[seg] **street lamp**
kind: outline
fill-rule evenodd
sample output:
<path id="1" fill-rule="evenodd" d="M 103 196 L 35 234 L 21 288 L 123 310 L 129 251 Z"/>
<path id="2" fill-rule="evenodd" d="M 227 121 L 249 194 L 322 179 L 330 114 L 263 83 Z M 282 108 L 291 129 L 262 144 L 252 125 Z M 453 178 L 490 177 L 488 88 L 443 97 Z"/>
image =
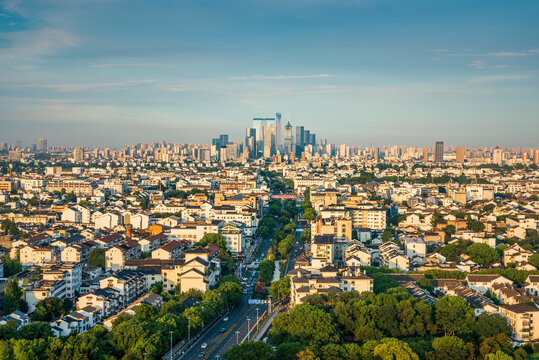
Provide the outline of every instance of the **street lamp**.
<path id="1" fill-rule="evenodd" d="M 190 340 L 190 329 L 191 319 L 192 318 L 188 317 L 188 343 Z"/>
<path id="2" fill-rule="evenodd" d="M 237 343 L 238 346 L 239 344 L 239 331 L 236 331 Z"/>
<path id="3" fill-rule="evenodd" d="M 169 331 L 170 333 L 170 360 L 172 360 L 172 339 L 173 331 Z"/>
<path id="4" fill-rule="evenodd" d="M 248 318 L 247 317 L 248 324 L 248 328 L 247 339 L 250 340 L 250 320 L 252 319 Z"/>
<path id="5" fill-rule="evenodd" d="M 258 307 L 256 308 L 257 316 L 256 328 L 258 328 L 259 320 L 259 309 Z"/>
<path id="6" fill-rule="evenodd" d="M 147 359 L 147 353 L 145 353 L 147 352 L 143 353 L 144 357 L 145 360 Z"/>

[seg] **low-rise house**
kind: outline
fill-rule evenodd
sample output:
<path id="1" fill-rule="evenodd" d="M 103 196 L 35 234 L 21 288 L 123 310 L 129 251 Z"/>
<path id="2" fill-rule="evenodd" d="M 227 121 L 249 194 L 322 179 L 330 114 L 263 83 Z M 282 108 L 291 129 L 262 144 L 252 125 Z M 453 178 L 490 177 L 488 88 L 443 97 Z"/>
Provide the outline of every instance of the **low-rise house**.
<path id="1" fill-rule="evenodd" d="M 504 249 L 503 254 L 503 262 L 505 266 L 509 265 L 523 262 L 527 262 L 529 258 L 533 255 L 533 252 L 525 249 L 515 243 L 511 246 Z"/>
<path id="2" fill-rule="evenodd" d="M 291 305 L 295 306 L 304 302 L 309 295 L 321 293 L 348 291 L 358 291 L 359 293 L 373 290 L 373 280 L 364 274 L 357 268 L 346 268 L 338 270 L 331 266 L 327 266 L 319 270 L 319 273 L 315 274 L 304 269 L 300 268 L 295 269 L 290 272 L 291 278 Z"/>
<path id="3" fill-rule="evenodd" d="M 380 254 L 382 262 L 382 265 L 390 269 L 397 269 L 403 271 L 408 271 L 410 267 L 410 261 L 408 257 L 404 253 L 396 243 L 389 241 L 379 246 Z"/>
<path id="4" fill-rule="evenodd" d="M 470 274 L 466 276 L 466 281 L 472 290 L 480 292 L 478 293 L 484 294 L 488 291 L 492 291 L 495 284 L 496 285 L 503 284 L 512 285 L 513 281 L 501 275 L 497 274 Z"/>
<path id="5" fill-rule="evenodd" d="M 184 240 L 179 241 L 173 240 L 152 251 L 151 255 L 152 259 L 170 260 L 175 259 L 179 259 L 181 256 L 185 248 L 187 248 L 190 244 L 188 241 Z"/>
<path id="6" fill-rule="evenodd" d="M 110 270 L 114 271 L 121 270 L 125 267 L 125 261 L 129 259 L 137 259 L 140 255 L 140 246 L 138 242 L 131 240 L 127 240 L 106 250 L 105 255 L 105 268 L 108 272 Z"/>
<path id="7" fill-rule="evenodd" d="M 165 242 L 166 242 L 167 238 L 166 234 L 162 233 L 157 234 L 149 236 L 149 237 L 139 240 L 140 247 L 142 252 L 151 252 L 158 248 L 159 247 Z"/>

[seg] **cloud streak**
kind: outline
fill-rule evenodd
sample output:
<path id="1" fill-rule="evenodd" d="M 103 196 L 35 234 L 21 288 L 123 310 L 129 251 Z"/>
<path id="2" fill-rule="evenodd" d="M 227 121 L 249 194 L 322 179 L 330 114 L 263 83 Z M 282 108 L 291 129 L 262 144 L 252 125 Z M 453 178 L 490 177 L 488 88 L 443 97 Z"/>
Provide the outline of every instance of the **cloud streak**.
<path id="1" fill-rule="evenodd" d="M 321 78 L 328 78 L 332 76 L 329 74 L 310 74 L 308 75 L 256 75 L 236 77 L 230 77 L 229 80 L 237 81 L 238 80 L 281 80 L 298 79 Z"/>
<path id="2" fill-rule="evenodd" d="M 153 83 L 156 81 L 152 80 L 128 80 L 126 81 L 121 81 L 105 83 L 84 83 L 68 84 L 46 85 L 33 84 L 29 85 L 24 85 L 12 86 L 15 88 L 42 88 L 56 90 L 62 92 L 73 92 L 86 90 L 93 89 L 116 88 L 121 88 L 130 87 Z"/>

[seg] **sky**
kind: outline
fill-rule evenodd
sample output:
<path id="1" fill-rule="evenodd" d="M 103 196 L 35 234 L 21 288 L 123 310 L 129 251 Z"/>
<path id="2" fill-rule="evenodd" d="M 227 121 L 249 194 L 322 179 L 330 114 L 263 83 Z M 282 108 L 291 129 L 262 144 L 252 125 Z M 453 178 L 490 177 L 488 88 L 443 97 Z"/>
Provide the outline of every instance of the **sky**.
<path id="1" fill-rule="evenodd" d="M 241 141 L 253 117 L 270 117 L 279 111 L 293 126 L 302 125 L 330 143 L 364 145 L 371 143 L 431 146 L 437 139 L 454 146 L 539 146 L 539 1 L 404 0 L 226 0 L 4 0 L 0 6 L 0 142 L 34 144 L 43 135 L 51 145 L 119 146 L 141 142 L 208 143 L 221 133 L 228 133 L 231 141 Z"/>

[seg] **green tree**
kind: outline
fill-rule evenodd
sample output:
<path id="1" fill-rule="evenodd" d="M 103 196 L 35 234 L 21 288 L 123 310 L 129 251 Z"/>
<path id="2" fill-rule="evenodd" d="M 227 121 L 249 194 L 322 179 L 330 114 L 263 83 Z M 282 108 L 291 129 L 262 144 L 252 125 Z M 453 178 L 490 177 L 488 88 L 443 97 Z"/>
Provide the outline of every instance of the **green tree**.
<path id="1" fill-rule="evenodd" d="M 209 244 L 214 244 L 218 246 L 222 249 L 226 250 L 228 249 L 226 240 L 224 236 L 220 234 L 216 233 L 208 233 L 203 236 L 203 237 L 196 245 L 204 247 L 208 245 Z"/>
<path id="2" fill-rule="evenodd" d="M 494 262 L 499 261 L 500 257 L 499 253 L 494 249 L 489 246 L 490 245 L 479 243 L 474 243 L 468 247 L 466 251 L 472 261 L 474 261 L 482 265 L 488 265 Z"/>
<path id="3" fill-rule="evenodd" d="M 273 275 L 275 268 L 275 262 L 270 260 L 264 260 L 259 264 L 258 268 L 259 272 L 259 277 L 260 281 L 266 283 L 270 283 L 273 277 Z"/>
<path id="4" fill-rule="evenodd" d="M 224 355 L 227 360 L 251 360 L 255 359 L 262 360 L 271 360 L 275 359 L 275 352 L 270 345 L 265 343 L 261 341 L 247 341 L 239 345 L 235 345 L 228 350 Z"/>
<path id="5" fill-rule="evenodd" d="M 102 248 L 95 248 L 93 249 L 92 249 L 88 256 L 87 261 L 88 265 L 93 266 L 100 267 L 105 270 L 105 254 L 106 250 Z"/>
<path id="6" fill-rule="evenodd" d="M 310 242 L 311 238 L 311 232 L 310 228 L 305 228 L 302 232 L 300 236 L 300 240 L 304 242 Z"/>
<path id="7" fill-rule="evenodd" d="M 444 336 L 433 339 L 435 340 L 432 343 L 432 347 L 434 351 L 434 359 L 445 360 L 464 360 L 468 358 L 468 351 L 465 342 L 457 336 Z"/>
<path id="8" fill-rule="evenodd" d="M 334 320 L 333 316 L 323 310 L 308 304 L 301 304 L 290 310 L 288 314 L 278 314 L 274 319 L 272 332 L 276 335 L 283 334 L 287 334 L 295 340 L 311 340 L 315 342 L 325 343 L 330 342 L 335 342 L 339 340 L 339 333 Z"/>
<path id="9" fill-rule="evenodd" d="M 41 300 L 37 303 L 36 308 L 32 316 L 34 321 L 41 321 L 50 322 L 57 319 L 62 315 L 64 311 L 63 302 L 58 298 L 54 297 L 50 297 Z"/>
<path id="10" fill-rule="evenodd" d="M 529 257 L 528 262 L 532 265 L 539 269 L 539 253 L 536 253 Z"/>
<path id="11" fill-rule="evenodd" d="M 467 229 L 475 232 L 480 232 L 484 230 L 485 229 L 485 225 L 479 221 L 469 218 L 467 221 Z"/>
<path id="12" fill-rule="evenodd" d="M 374 347 L 373 354 L 376 358 L 384 360 L 419 360 L 418 355 L 414 353 L 408 344 L 402 341 L 392 338 L 388 338 L 382 340 L 379 344 Z"/>
<path id="13" fill-rule="evenodd" d="M 46 339 L 52 335 L 51 326 L 46 322 L 36 321 L 22 326 L 19 331 L 20 336 L 25 339 L 31 340 L 36 339 Z"/>
<path id="14" fill-rule="evenodd" d="M 504 352 L 499 350 L 496 353 L 492 354 L 492 353 L 487 355 L 486 360 L 512 360 L 513 358 L 509 355 L 508 355 Z"/>
<path id="15" fill-rule="evenodd" d="M 275 282 L 272 282 L 270 289 L 270 294 L 272 298 L 276 299 L 288 297 L 290 296 L 290 276 L 286 276 Z"/>
<path id="16" fill-rule="evenodd" d="M 480 337 L 485 338 L 491 337 L 499 334 L 503 334 L 510 335 L 512 330 L 508 323 L 506 318 L 499 314 L 491 314 L 483 313 L 478 317 L 474 327 L 475 331 Z"/>
<path id="17" fill-rule="evenodd" d="M 18 284 L 18 277 L 14 276 L 12 279 L 8 280 L 4 293 L 3 306 L 3 310 L 5 314 L 9 314 L 16 310 L 20 310 L 23 302 L 22 297 L 23 293 Z"/>
<path id="18" fill-rule="evenodd" d="M 22 267 L 20 263 L 19 259 L 15 258 L 16 259 L 12 259 L 9 254 L 5 254 L 7 255 L 3 258 L 4 268 L 4 276 L 6 277 L 10 277 L 17 274 L 22 271 Z"/>
<path id="19" fill-rule="evenodd" d="M 465 299 L 454 296 L 444 296 L 435 303 L 435 314 L 436 324 L 445 335 L 452 335 L 465 333 L 470 330 L 470 321 L 474 318 L 473 313 L 470 309 Z"/>
<path id="20" fill-rule="evenodd" d="M 315 212 L 313 208 L 307 208 L 304 212 L 302 216 L 303 219 L 306 220 L 311 220 L 309 221 L 315 220 L 315 216 L 316 218 Z"/>

